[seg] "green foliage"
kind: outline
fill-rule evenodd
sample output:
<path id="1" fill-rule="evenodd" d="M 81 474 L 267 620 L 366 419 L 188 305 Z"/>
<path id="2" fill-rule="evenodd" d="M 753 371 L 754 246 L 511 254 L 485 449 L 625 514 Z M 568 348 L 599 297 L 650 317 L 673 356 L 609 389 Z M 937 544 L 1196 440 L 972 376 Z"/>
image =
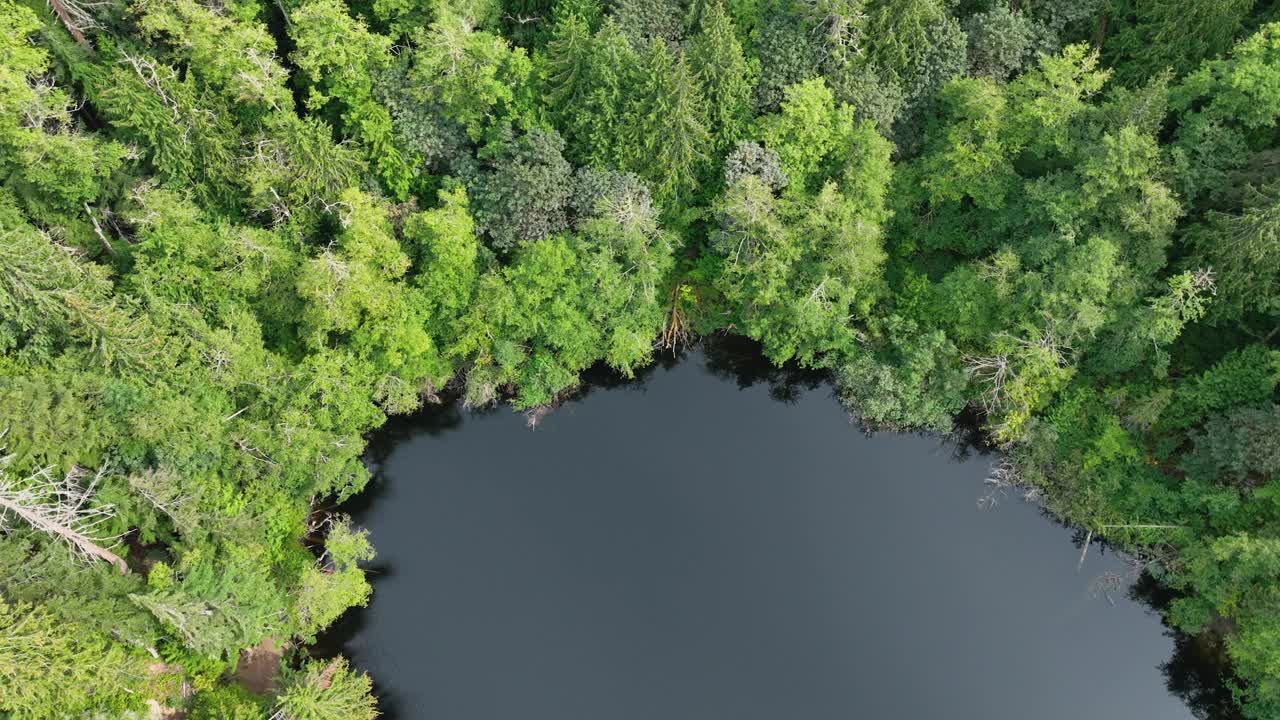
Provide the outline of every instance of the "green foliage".
<path id="1" fill-rule="evenodd" d="M 766 113 L 775 111 L 784 98 L 785 89 L 789 86 L 816 76 L 823 57 L 823 50 L 800 19 L 778 9 L 774 9 L 766 16 L 755 41 L 756 56 L 759 72 L 753 96 L 756 113 Z M 776 6 L 784 3 L 770 3 Z"/>
<path id="2" fill-rule="evenodd" d="M 92 709 L 139 710 L 141 703 L 137 693 L 146 689 L 142 679 L 147 677 L 140 658 L 134 657 L 97 630 L 63 622 L 44 606 L 21 602 L 12 603 L 0 597 L 0 708 L 16 720 L 51 718 L 58 714 L 84 712 Z"/>
<path id="3" fill-rule="evenodd" d="M 1280 472 L 1280 448 L 1276 444 L 1280 436 L 1280 408 L 1273 405 L 1265 408 L 1242 407 L 1231 410 L 1228 414 L 1211 419 L 1193 439 L 1194 449 L 1183 462 L 1183 467 L 1189 476 L 1207 483 L 1221 482 L 1246 488 L 1264 484 Z"/>
<path id="4" fill-rule="evenodd" d="M 821 77 L 788 87 L 779 112 L 760 119 L 759 134 L 766 147 L 778 154 L 782 169 L 794 190 L 815 190 L 842 169 L 848 152 L 853 150 L 855 126 L 852 109 L 843 104 L 837 105 L 831 92 Z"/>
<path id="5" fill-rule="evenodd" d="M 396 145 L 390 114 L 374 97 L 371 77 L 389 62 L 390 39 L 370 32 L 363 23 L 350 17 L 342 0 L 305 0 L 290 12 L 290 36 L 295 47 L 289 57 L 308 81 L 309 91 L 306 101 L 308 109 L 318 111 L 336 101 L 345 130 L 366 147 L 370 163 L 374 167 L 388 192 L 400 199 L 406 197 L 414 178 L 413 164 L 404 158 Z"/>
<path id="6" fill-rule="evenodd" d="M 1196 589 L 1196 596 L 1175 600 L 1171 617 L 1178 626 L 1196 631 L 1218 616 L 1229 618 L 1239 623 L 1239 629 L 1228 639 L 1228 650 L 1237 671 L 1243 677 L 1254 681 L 1244 689 L 1245 710 L 1251 718 L 1269 717 L 1280 705 L 1280 690 L 1275 683 L 1275 655 L 1276 613 L 1280 606 L 1275 581 L 1280 569 L 1280 541 L 1269 537 L 1254 537 L 1244 533 L 1217 539 L 1204 545 L 1195 547 L 1184 554 L 1185 569 L 1177 577 L 1175 587 Z"/>
<path id="7" fill-rule="evenodd" d="M 965 21 L 965 28 L 969 44 L 969 66 L 971 74 L 1002 80 L 1016 73 L 1031 59 L 1042 31 L 1030 18 L 1002 3 L 998 3 L 988 10 L 972 16 Z"/>
<path id="8" fill-rule="evenodd" d="M 869 4 L 866 34 L 869 39 L 869 61 L 903 78 L 914 76 L 930 53 L 930 29 L 948 17 L 945 5 L 941 0 L 875 0 Z"/>
<path id="9" fill-rule="evenodd" d="M 486 147 L 481 156 L 484 170 L 471 184 L 470 193 L 474 217 L 479 228 L 489 236 L 490 244 L 496 251 L 507 252 L 520 244 L 540 240 L 564 229 L 568 222 L 566 208 L 569 198 L 572 167 L 563 159 L 564 142 L 555 131 L 535 129 L 518 138 L 505 138 Z"/>
<path id="10" fill-rule="evenodd" d="M 1103 47 L 1108 66 L 1123 68 L 1118 80 L 1128 83 L 1150 77 L 1166 69 L 1181 75 L 1193 70 L 1201 61 L 1220 55 L 1230 48 L 1255 4 L 1255 0 L 1115 0 L 1108 16 L 1108 32 Z"/>
<path id="11" fill-rule="evenodd" d="M 1189 428 L 1202 422 L 1212 415 L 1237 407 L 1259 407 L 1269 400 L 1280 377 L 1280 355 L 1260 345 L 1255 344 L 1229 353 L 1221 360 L 1201 373 L 1178 384 L 1168 407 L 1161 416 L 1161 426 L 1170 430 Z"/>
<path id="12" fill-rule="evenodd" d="M 345 659 L 337 659 L 326 664 L 315 661 L 308 662 L 302 670 L 289 676 L 283 690 L 277 698 L 277 706 L 284 716 L 298 720 L 373 720 L 378 716 L 374 699 L 371 694 L 372 684 L 367 675 L 350 670 Z"/>
<path id="13" fill-rule="evenodd" d="M 568 158 L 580 164 L 603 165 L 620 163 L 622 157 L 621 140 L 625 102 L 639 74 L 640 58 L 616 24 L 609 20 L 595 33 L 586 21 L 574 13 L 555 23 L 544 53 L 538 57 L 538 72 L 545 91 L 547 111 L 568 143 Z"/>
<path id="14" fill-rule="evenodd" d="M 1274 537 L 1280 529 L 1276 459 L 1277 189 L 1280 185 L 1280 24 L 1268 3 L 877 0 L 557 0 L 291 0 L 280 5 L 154 0 L 100 9 L 85 48 L 44 5 L 0 0 L 0 420 L 6 478 L 97 477 L 87 508 L 110 510 L 107 533 L 133 538 L 126 576 L 109 564 L 76 565 L 64 542 L 17 522 L 0 544 L 0 714 L 35 718 L 137 712 L 146 699 L 177 706 L 183 681 L 197 688 L 191 717 L 262 717 L 271 700 L 246 696 L 224 680 L 241 651 L 268 638 L 303 644 L 371 592 L 359 565 L 373 555 L 364 531 L 317 510 L 364 487 L 364 434 L 457 383 L 471 405 L 507 400 L 520 410 L 556 402 L 597 362 L 630 377 L 685 331 L 733 330 L 760 340 L 770 360 L 831 368 L 845 404 L 867 424 L 945 431 L 969 407 L 1049 509 L 1145 559 L 1181 595 L 1169 617 L 1183 629 L 1223 628 L 1250 718 L 1275 717 L 1280 700 Z M 344 665 L 294 658 L 272 711 L 292 718 L 371 718 L 370 681 Z"/>
<path id="15" fill-rule="evenodd" d="M 0 173 L 10 191 L 36 220 L 67 235 L 75 241 L 88 244 L 88 229 L 78 213 L 86 203 L 95 203 L 126 157 L 126 149 L 119 144 L 77 132 L 70 110 L 72 98 L 45 78 L 51 68 L 48 53 L 27 41 L 40 25 L 35 15 L 26 8 L 6 1 L 0 8 L 0 59 L 0 119 Z"/>
<path id="16" fill-rule="evenodd" d="M 659 201 L 677 202 L 696 188 L 702 164 L 707 158 L 707 147 L 712 138 L 707 126 L 707 109 L 700 85 L 682 54 L 673 54 L 664 42 L 653 39 L 641 60 L 635 86 L 625 105 L 617 157 L 621 165 L 650 182 Z"/>
<path id="17" fill-rule="evenodd" d="M 290 106 L 292 99 L 286 86 L 287 72 L 275 59 L 275 42 L 265 26 L 256 22 L 247 22 L 215 12 L 193 0 L 156 0 L 140 4 L 138 24 L 145 38 L 157 44 L 163 43 L 175 48 L 188 67 L 222 95 L 237 102 L 237 112 L 253 117 L 269 110 L 277 111 Z"/>
<path id="18" fill-rule="evenodd" d="M 853 342 L 848 318 L 863 315 L 876 295 L 879 269 L 884 259 L 878 222 L 883 216 L 882 205 L 874 198 L 875 183 L 887 183 L 887 174 L 865 180 L 874 186 L 859 196 L 844 196 L 832 182 L 811 198 L 793 196 L 776 199 L 756 176 L 746 176 L 727 189 L 719 208 L 720 228 L 712 237 L 712 247 L 723 260 L 723 269 L 715 286 L 738 309 L 740 330 L 763 343 L 765 354 L 777 364 L 794 357 L 806 364 L 817 364 L 823 354 L 846 347 Z M 881 141 L 880 151 L 887 160 L 888 144 Z"/>
<path id="19" fill-rule="evenodd" d="M 998 85 L 986 78 L 968 78 L 950 83 L 940 95 L 941 113 L 947 124 L 945 137 L 935 137 L 923 161 L 924 187 L 929 190 L 931 202 L 960 201 L 968 196 L 980 207 L 994 209 L 1004 206 L 1007 194 L 1015 185 L 1014 153 L 1019 149 L 1007 139 L 1008 108 L 1006 95 Z"/>
<path id="20" fill-rule="evenodd" d="M 1214 304 L 1213 316 L 1227 320 L 1240 320 L 1246 313 L 1254 312 L 1268 316 L 1280 315 L 1280 306 L 1275 305 L 1280 293 L 1280 186 L 1270 186 L 1258 190 L 1248 189 L 1245 207 L 1238 213 L 1210 212 L 1205 224 L 1191 231 L 1191 237 L 1203 261 L 1214 269 L 1219 297 Z"/>
<path id="21" fill-rule="evenodd" d="M 670 42 L 677 42 L 682 39 L 685 33 L 685 13 L 681 0 L 609 0 L 610 13 L 626 36 L 637 46 L 642 46 L 655 39 Z"/>
<path id="22" fill-rule="evenodd" d="M 701 16 L 699 32 L 691 39 L 688 54 L 690 68 L 697 78 L 707 103 L 708 112 L 707 127 L 717 150 L 723 151 L 733 146 L 745 135 L 752 115 L 751 96 L 754 70 L 747 62 L 732 19 L 717 0 L 709 3 Z"/>
<path id="23" fill-rule="evenodd" d="M 862 422 L 890 428 L 923 428 L 942 433 L 950 432 L 956 415 L 967 403 L 967 378 L 959 366 L 958 350 L 941 330 L 921 334 L 914 323 L 892 315 L 888 320 L 885 346 L 869 352 L 858 352 L 838 366 L 838 382 L 841 388 L 841 399 Z"/>
<path id="24" fill-rule="evenodd" d="M 1280 116 L 1280 24 L 1269 24 L 1234 47 L 1228 57 L 1206 61 L 1171 91 L 1171 108 L 1181 115 L 1171 153 L 1178 176 L 1178 188 L 1191 200 L 1222 192 L 1231 186 L 1230 174 L 1245 165 L 1251 152 L 1262 148 Z"/>
<path id="25" fill-rule="evenodd" d="M 196 694 L 191 711 L 187 716 L 193 720 L 261 720 L 265 714 L 262 700 L 255 696 L 239 685 L 219 686 Z"/>
<path id="26" fill-rule="evenodd" d="M 299 626 L 298 635 L 311 639 L 340 616 L 348 608 L 366 605 L 372 590 L 358 564 L 374 558 L 374 551 L 368 540 L 367 530 L 352 528 L 349 517 L 336 517 L 331 520 L 332 524 L 325 540 L 325 552 L 318 567 L 310 567 L 303 571 L 296 610 Z"/>
<path id="27" fill-rule="evenodd" d="M 418 48 L 413 54 L 413 64 L 408 77 L 413 86 L 415 99 L 438 106 L 445 117 L 463 127 L 471 140 L 477 141 L 489 134 L 494 126 L 520 118 L 522 111 L 521 104 L 532 66 L 523 49 L 513 48 L 500 36 L 476 30 L 472 20 L 465 15 L 447 12 L 434 22 L 427 31 L 418 33 L 415 38 Z"/>

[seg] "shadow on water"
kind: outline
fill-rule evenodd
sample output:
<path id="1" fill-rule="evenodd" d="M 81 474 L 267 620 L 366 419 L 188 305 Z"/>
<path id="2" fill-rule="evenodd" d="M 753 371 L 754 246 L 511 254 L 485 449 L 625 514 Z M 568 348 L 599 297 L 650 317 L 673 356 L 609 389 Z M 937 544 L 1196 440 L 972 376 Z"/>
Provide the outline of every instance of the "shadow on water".
<path id="1" fill-rule="evenodd" d="M 1175 648 L 1172 657 L 1160 667 L 1169 691 L 1186 703 L 1196 717 L 1205 720 L 1241 720 L 1242 716 L 1235 704 L 1230 688 L 1236 684 L 1236 677 L 1230 672 L 1223 634 L 1211 629 L 1195 637 L 1166 626 L 1165 634 L 1173 640 Z M 1179 597 L 1178 593 L 1163 585 L 1149 574 L 1144 573 L 1129 589 L 1129 598 L 1161 614 Z"/>
<path id="2" fill-rule="evenodd" d="M 830 373 L 803 367 L 791 361 L 779 367 L 765 360 L 758 342 L 740 336 L 728 335 L 716 335 L 703 340 L 701 346 L 705 356 L 705 368 L 714 376 L 735 381 L 740 390 L 760 384 L 766 385 L 773 400 L 788 404 L 796 402 L 804 392 L 817 389 L 828 383 Z"/>
<path id="3" fill-rule="evenodd" d="M 788 363 L 778 367 L 765 359 L 757 342 L 738 336 L 717 334 L 676 350 L 655 353 L 654 361 L 627 379 L 601 363 L 583 372 L 581 384 L 563 397 L 557 406 L 578 403 L 598 389 L 645 393 L 647 381 L 656 374 L 673 368 L 696 352 L 701 354 L 704 369 L 715 377 L 733 381 L 740 390 L 764 384 L 772 401 L 793 405 L 807 392 L 831 387 L 831 373 Z M 1168 691 L 1183 702 L 1199 720 L 1243 720 L 1230 691 L 1236 680 L 1230 672 L 1222 633 L 1210 631 L 1194 637 L 1165 625 L 1164 634 L 1174 642 L 1173 655 L 1160 666 Z M 468 417 L 513 412 L 505 403 L 481 408 L 463 408 L 457 387 L 441 394 L 441 402 L 429 405 L 413 415 L 393 417 L 370 437 L 365 459 L 372 476 L 366 490 L 342 504 L 341 511 L 359 517 L 385 494 L 388 482 L 381 466 L 399 444 L 423 435 L 440 436 L 460 429 Z M 968 408 L 958 416 L 953 431 L 940 440 L 956 461 L 998 452 L 982 429 L 982 415 Z M 308 651 L 313 656 L 326 660 L 346 652 L 351 641 L 367 626 L 369 609 L 356 607 L 348 611 L 322 633 Z M 1179 595 L 1145 572 L 1099 593 L 1120 592 L 1159 616 Z M 375 676 L 373 685 L 384 720 L 406 718 L 395 690 L 380 684 Z M 1071 544 L 1080 550 L 1091 537 L 1042 508 L 1041 513 L 1049 522 L 1072 530 Z M 375 562 L 366 568 L 376 595 L 379 582 L 394 576 L 391 565 Z M 1115 552 L 1106 543 L 1092 538 L 1089 553 L 1108 554 Z M 876 430 L 862 427 L 869 434 Z"/>

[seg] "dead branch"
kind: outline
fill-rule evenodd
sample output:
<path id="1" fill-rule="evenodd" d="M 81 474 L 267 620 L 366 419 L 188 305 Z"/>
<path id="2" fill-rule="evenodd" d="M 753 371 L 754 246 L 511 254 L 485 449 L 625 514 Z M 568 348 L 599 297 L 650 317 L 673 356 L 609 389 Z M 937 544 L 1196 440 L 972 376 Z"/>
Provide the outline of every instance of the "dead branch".
<path id="1" fill-rule="evenodd" d="M 682 342 L 687 343 L 688 335 L 687 324 L 680 308 L 680 296 L 681 286 L 677 285 L 671 292 L 670 313 L 660 335 L 659 346 L 667 350 L 673 350 Z"/>
<path id="2" fill-rule="evenodd" d="M 100 3 L 82 3 L 75 0 L 47 0 L 49 5 L 64 26 L 78 43 L 87 48 L 92 47 L 82 31 L 97 27 L 99 25 L 87 8 Z"/>
<path id="3" fill-rule="evenodd" d="M 113 246 L 106 236 L 96 215 L 87 203 L 84 203 L 83 206 L 92 223 L 95 233 L 111 256 L 116 256 L 117 254 Z"/>
<path id="4" fill-rule="evenodd" d="M 107 469 L 104 464 L 86 487 L 81 488 L 78 481 L 88 472 L 78 467 L 67 473 L 59 480 L 54 478 L 51 467 L 45 467 L 22 479 L 17 479 L 0 470 L 0 525 L 14 515 L 33 529 L 63 541 L 76 556 L 88 559 L 96 558 L 110 562 L 124 574 L 128 574 L 129 568 L 124 560 L 103 546 L 119 538 L 101 535 L 101 529 L 116 516 L 111 504 L 88 506 L 88 500 Z"/>

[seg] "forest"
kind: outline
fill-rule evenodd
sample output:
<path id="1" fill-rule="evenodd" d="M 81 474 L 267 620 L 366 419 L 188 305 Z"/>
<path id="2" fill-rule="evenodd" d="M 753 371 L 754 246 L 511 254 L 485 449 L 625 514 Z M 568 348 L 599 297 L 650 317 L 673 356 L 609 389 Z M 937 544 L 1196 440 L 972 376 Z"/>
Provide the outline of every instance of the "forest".
<path id="1" fill-rule="evenodd" d="M 1166 621 L 1220 645 L 1233 668 L 1232 691 L 1246 718 L 1280 718 L 1280 76 L 1280 6 L 1256 0 L 250 0 L 0 0 L 0 715 L 13 718 L 154 717 L 179 710 L 196 719 L 368 720 L 378 713 L 369 677 L 342 659 L 311 659 L 304 648 L 348 608 L 368 602 L 369 538 L 334 507 L 365 487 L 364 438 L 387 419 L 457 392 L 468 405 L 539 410 L 570 396 L 581 371 L 602 363 L 626 377 L 672 348 L 720 331 L 754 338 L 770 360 L 828 371 L 853 416 L 870 428 L 951 430 L 959 413 L 975 416 L 1006 459 L 992 478 L 1121 550 L 1176 594 Z M 234 673 L 243 650 L 287 645 L 273 692 L 251 693 Z"/>

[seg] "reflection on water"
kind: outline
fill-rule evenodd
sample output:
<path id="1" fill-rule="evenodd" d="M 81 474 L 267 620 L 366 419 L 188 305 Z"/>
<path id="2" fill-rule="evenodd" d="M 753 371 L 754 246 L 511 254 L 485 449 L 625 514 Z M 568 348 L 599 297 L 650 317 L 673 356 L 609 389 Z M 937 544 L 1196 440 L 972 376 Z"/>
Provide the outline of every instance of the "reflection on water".
<path id="1" fill-rule="evenodd" d="M 447 720 L 692 718 L 1017 718 L 1235 718 L 1217 646 L 1164 629 L 1153 614 L 1172 598 L 1147 576 L 1103 600 L 1092 578 L 1127 568 L 1096 542 L 1079 574 L 1075 568 L 1085 537 L 1011 498 L 989 513 L 974 510 L 991 457 L 974 427 L 963 424 L 949 441 L 889 433 L 868 437 L 848 425 L 819 372 L 764 364 L 755 345 L 736 338 L 719 338 L 653 365 L 629 383 L 602 369 L 589 372 L 579 393 L 533 431 L 505 408 L 469 413 L 451 401 L 391 422 L 372 439 L 368 457 L 376 478 L 343 509 L 371 529 L 380 557 L 371 568 L 374 602 L 341 618 L 315 648 L 321 655 L 344 651 L 372 674 L 386 718 Z"/>

